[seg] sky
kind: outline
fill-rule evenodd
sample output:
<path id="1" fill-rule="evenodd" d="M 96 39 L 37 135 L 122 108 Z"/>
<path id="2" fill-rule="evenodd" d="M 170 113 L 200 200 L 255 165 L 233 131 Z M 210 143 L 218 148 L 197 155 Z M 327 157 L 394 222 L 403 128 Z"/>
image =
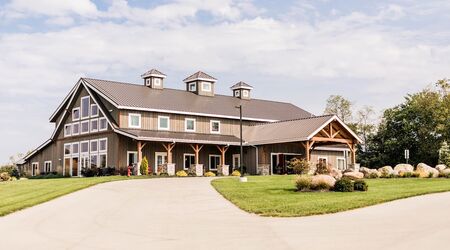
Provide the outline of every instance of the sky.
<path id="1" fill-rule="evenodd" d="M 322 114 L 329 95 L 342 95 L 352 101 L 355 110 L 366 105 L 373 106 L 380 114 L 382 110 L 401 103 L 405 94 L 416 92 L 449 75 L 450 67 L 450 1 L 429 0 L 425 1 L 315 0 L 256 1 L 212 0 L 157 1 L 93 0 L 16 0 L 0 1 L 0 163 L 7 162 L 10 156 L 33 149 L 49 138 L 55 126 L 47 120 L 80 77 L 87 77 L 141 83 L 140 75 L 150 68 L 155 68 L 167 74 L 165 87 L 183 88 L 183 79 L 200 69 L 217 78 L 216 92 L 231 95 L 230 86 L 239 81 L 244 81 L 255 87 L 251 96 L 255 98 L 290 102 L 318 115 Z"/>

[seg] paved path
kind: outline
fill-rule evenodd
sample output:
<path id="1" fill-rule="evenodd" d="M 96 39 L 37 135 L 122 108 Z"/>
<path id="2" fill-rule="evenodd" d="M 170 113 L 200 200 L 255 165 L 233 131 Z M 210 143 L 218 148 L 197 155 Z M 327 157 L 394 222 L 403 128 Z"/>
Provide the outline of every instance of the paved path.
<path id="1" fill-rule="evenodd" d="M 217 194 L 210 185 L 208 178 L 167 178 L 115 182 L 98 185 L 4 217 L 0 217 L 0 249 L 187 249 L 234 249 L 421 249 L 449 249 L 448 241 L 450 234 L 450 193 L 435 194 L 396 201 L 384 204 L 337 214 L 299 218 L 263 218 L 243 212 Z"/>

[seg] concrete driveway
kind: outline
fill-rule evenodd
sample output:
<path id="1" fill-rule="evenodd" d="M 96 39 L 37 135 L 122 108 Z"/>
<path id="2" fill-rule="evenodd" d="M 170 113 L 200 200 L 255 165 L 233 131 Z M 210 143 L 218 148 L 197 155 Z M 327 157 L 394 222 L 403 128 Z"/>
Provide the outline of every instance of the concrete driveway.
<path id="1" fill-rule="evenodd" d="M 435 194 L 407 199 L 337 214 L 299 218 L 265 218 L 243 212 L 220 196 L 210 185 L 208 178 L 166 178 L 115 182 L 98 185 L 4 217 L 0 217 L 0 249 L 207 249 L 358 249 L 447 249 L 450 232 L 450 193 Z"/>

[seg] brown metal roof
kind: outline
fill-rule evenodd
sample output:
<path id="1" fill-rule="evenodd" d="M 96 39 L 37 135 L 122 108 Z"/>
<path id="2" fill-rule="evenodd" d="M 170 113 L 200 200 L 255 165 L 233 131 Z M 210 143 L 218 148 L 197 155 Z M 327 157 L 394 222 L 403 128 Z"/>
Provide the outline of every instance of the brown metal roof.
<path id="1" fill-rule="evenodd" d="M 292 104 L 280 102 L 255 99 L 248 100 L 244 100 L 230 96 L 220 95 L 215 95 L 214 97 L 202 96 L 187 91 L 174 89 L 155 90 L 142 85 L 102 80 L 83 78 L 84 82 L 92 89 L 101 95 L 113 102 L 113 104 L 123 109 L 147 109 L 151 111 L 155 111 L 171 113 L 186 113 L 186 114 L 222 117 L 236 119 L 239 115 L 238 111 L 235 107 L 239 105 L 243 105 L 243 117 L 247 120 L 259 120 L 276 121 L 309 117 L 314 115 Z"/>
<path id="2" fill-rule="evenodd" d="M 297 141 L 303 141 L 308 140 L 308 137 L 324 125 L 330 120 L 336 116 L 332 115 L 326 115 L 324 116 L 320 116 L 284 121 L 246 127 L 243 130 L 244 140 L 250 144 L 255 145 L 278 143 Z"/>
<path id="3" fill-rule="evenodd" d="M 216 81 L 217 79 L 213 77 L 208 74 L 201 71 L 199 71 L 184 79 L 183 81 L 186 82 L 194 81 L 198 79 L 205 79 L 213 81 Z"/>
<path id="4" fill-rule="evenodd" d="M 229 87 L 233 90 L 241 88 L 253 89 L 254 88 L 250 85 L 242 81 L 239 82 L 235 84 L 231 87 Z"/>
<path id="5" fill-rule="evenodd" d="M 220 135 L 210 134 L 190 133 L 179 132 L 159 131 L 149 130 L 129 129 L 118 129 L 115 131 L 123 132 L 136 139 L 150 141 L 174 142 L 189 143 L 213 144 L 232 145 L 239 145 L 240 139 L 234 136 L 230 135 Z"/>
<path id="6" fill-rule="evenodd" d="M 149 76 L 159 75 L 160 76 L 166 76 L 165 74 L 156 69 L 152 69 L 141 75 L 142 78 Z"/>

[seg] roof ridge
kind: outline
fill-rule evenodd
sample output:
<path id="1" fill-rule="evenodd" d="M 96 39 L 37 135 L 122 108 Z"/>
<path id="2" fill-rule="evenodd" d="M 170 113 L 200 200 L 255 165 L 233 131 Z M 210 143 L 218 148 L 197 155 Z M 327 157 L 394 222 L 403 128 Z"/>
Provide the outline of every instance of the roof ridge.
<path id="1" fill-rule="evenodd" d="M 332 117 L 336 115 L 332 114 L 329 114 L 327 115 L 313 116 L 309 117 L 297 118 L 285 120 L 278 121 L 276 122 L 272 122 L 260 124 L 256 124 L 251 126 L 251 127 L 260 126 L 271 124 L 276 124 L 288 122 L 295 121 L 304 120 L 320 118 L 327 117 Z"/>

